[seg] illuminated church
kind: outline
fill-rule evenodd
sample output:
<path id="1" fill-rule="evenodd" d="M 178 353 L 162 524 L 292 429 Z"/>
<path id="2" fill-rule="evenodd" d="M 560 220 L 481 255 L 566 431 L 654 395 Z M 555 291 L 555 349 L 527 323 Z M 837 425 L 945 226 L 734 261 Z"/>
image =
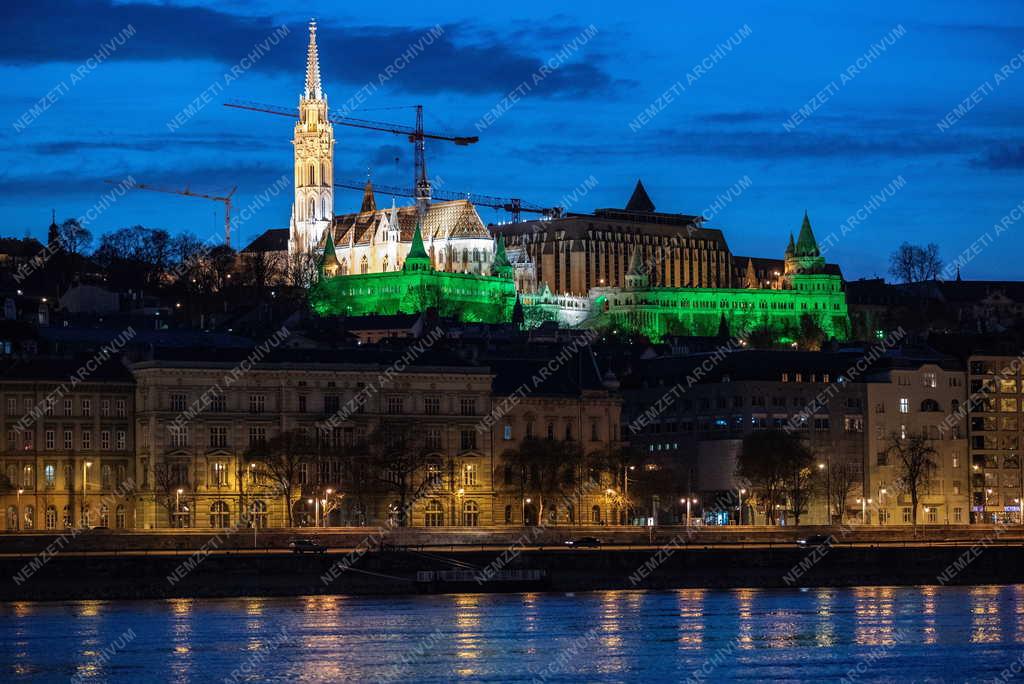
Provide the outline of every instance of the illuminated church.
<path id="1" fill-rule="evenodd" d="M 333 167 L 334 135 L 328 116 L 328 102 L 321 80 L 315 22 L 310 22 L 305 87 L 299 101 L 299 117 L 294 130 L 294 198 L 289 229 L 288 254 L 323 253 L 329 235 L 333 243 L 340 275 L 378 273 L 400 271 L 412 247 L 414 231 L 419 222 L 425 252 L 436 270 L 454 273 L 490 274 L 496 245 L 472 203 L 467 200 L 428 203 L 423 207 L 409 206 L 378 208 L 371 183 L 367 182 L 359 211 L 347 214 L 334 214 Z"/>

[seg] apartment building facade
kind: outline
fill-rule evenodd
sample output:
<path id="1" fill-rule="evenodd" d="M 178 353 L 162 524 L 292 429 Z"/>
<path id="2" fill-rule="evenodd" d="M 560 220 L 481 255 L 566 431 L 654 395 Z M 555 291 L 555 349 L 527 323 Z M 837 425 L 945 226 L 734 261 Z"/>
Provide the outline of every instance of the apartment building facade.
<path id="1" fill-rule="evenodd" d="M 54 360 L 15 365 L 6 369 L 0 381 L 0 413 L 5 435 L 0 454 L 0 496 L 4 513 L 3 529 L 9 531 L 59 531 L 71 528 L 107 527 L 113 529 L 127 529 L 136 526 L 136 476 L 134 452 L 134 381 L 129 371 L 115 358 L 106 359 Z"/>

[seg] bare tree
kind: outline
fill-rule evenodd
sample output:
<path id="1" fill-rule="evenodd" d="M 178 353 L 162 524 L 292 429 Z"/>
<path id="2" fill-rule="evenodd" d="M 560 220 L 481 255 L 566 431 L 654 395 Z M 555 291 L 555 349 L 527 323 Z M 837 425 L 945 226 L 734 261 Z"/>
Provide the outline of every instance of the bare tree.
<path id="1" fill-rule="evenodd" d="M 890 255 L 890 274 L 904 283 L 923 282 L 937 278 L 942 268 L 938 245 L 931 243 L 923 247 L 904 242 L 897 250 Z"/>
<path id="2" fill-rule="evenodd" d="M 313 463 L 318 453 L 317 445 L 304 430 L 294 429 L 283 432 L 267 441 L 253 444 L 244 453 L 245 460 L 255 464 L 256 477 L 272 482 L 281 496 L 287 512 L 288 526 L 294 526 L 292 506 L 295 494 L 299 489 L 301 467 L 303 463 Z"/>
<path id="3" fill-rule="evenodd" d="M 80 255 L 91 244 L 93 237 L 91 232 L 76 219 L 72 218 L 64 221 L 60 226 L 58 230 L 58 238 L 64 250 L 72 255 Z"/>
<path id="4" fill-rule="evenodd" d="M 520 443 L 518 448 L 507 451 L 504 456 L 508 463 L 519 471 L 525 492 L 536 496 L 538 501 L 537 523 L 544 521 L 545 500 L 564 498 L 572 494 L 575 485 L 577 471 L 582 461 L 582 450 L 578 442 L 534 437 L 526 437 Z"/>
<path id="5" fill-rule="evenodd" d="M 399 526 L 406 526 L 408 522 L 407 512 L 413 502 L 420 498 L 433 484 L 426 470 L 435 461 L 426 445 L 422 431 L 408 423 L 391 421 L 382 423 L 368 436 L 364 452 L 369 474 L 384 490 L 393 492 L 398 496 L 397 521 Z"/>
<path id="6" fill-rule="evenodd" d="M 889 435 L 886 450 L 886 454 L 897 459 L 898 478 L 896 484 L 902 490 L 910 494 L 912 507 L 912 522 L 916 528 L 917 522 L 919 493 L 926 485 L 931 476 L 938 467 L 934 459 L 937 453 L 923 433 L 908 434 L 905 438 L 894 432 Z"/>
<path id="7" fill-rule="evenodd" d="M 830 460 L 827 476 L 827 486 L 829 490 L 830 504 L 834 516 L 841 522 L 850 496 L 853 492 L 863 482 L 863 470 L 861 462 L 849 457 Z"/>
<path id="8" fill-rule="evenodd" d="M 797 436 L 781 430 L 762 430 L 745 436 L 737 462 L 736 477 L 748 482 L 764 506 L 766 524 L 776 524 L 776 505 L 783 503 L 784 496 L 789 495 L 791 502 L 799 505 L 792 506 L 797 520 L 801 509 L 806 510 L 807 490 L 810 486 L 809 473 L 803 474 L 804 470 L 810 468 L 813 458 L 810 451 Z"/>

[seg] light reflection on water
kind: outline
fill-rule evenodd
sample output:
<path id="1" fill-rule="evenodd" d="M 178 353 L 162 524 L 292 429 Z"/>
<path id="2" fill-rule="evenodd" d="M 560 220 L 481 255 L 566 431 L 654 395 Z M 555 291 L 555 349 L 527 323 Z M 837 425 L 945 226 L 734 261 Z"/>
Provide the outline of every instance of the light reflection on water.
<path id="1" fill-rule="evenodd" d="M 0 606 L 0 681 L 65 681 L 75 674 L 87 681 L 147 681 L 192 682 L 221 681 L 237 673 L 236 681 L 373 681 L 395 678 L 405 681 L 681 681 L 700 671 L 702 681 L 787 679 L 807 682 L 842 678 L 852 668 L 869 663 L 858 680 L 940 681 L 991 680 L 1020 657 L 1024 640 L 1024 586 L 959 588 L 941 587 L 718 591 L 691 589 L 668 592 L 627 591 L 562 594 L 408 596 L 380 598 L 332 597 L 53 603 L 16 602 Z M 130 628 L 137 636 L 120 651 L 109 655 L 109 646 Z"/>

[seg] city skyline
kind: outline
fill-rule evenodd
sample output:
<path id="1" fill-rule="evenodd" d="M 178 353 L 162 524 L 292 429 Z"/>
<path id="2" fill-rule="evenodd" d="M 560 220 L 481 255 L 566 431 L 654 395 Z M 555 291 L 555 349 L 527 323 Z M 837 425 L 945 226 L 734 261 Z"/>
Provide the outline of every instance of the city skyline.
<path id="1" fill-rule="evenodd" d="M 333 113 L 411 124 L 411 110 L 372 111 L 422 102 L 428 127 L 481 137 L 480 144 L 466 148 L 433 144 L 427 151 L 428 174 L 446 188 L 525 198 L 543 205 L 568 204 L 571 212 L 623 206 L 637 178 L 642 178 L 659 210 L 709 215 L 708 225 L 724 229 L 732 252 L 775 257 L 807 208 L 829 261 L 840 263 L 847 278 L 886 275 L 888 254 L 902 242 L 938 242 L 946 264 L 965 253 L 964 278 L 995 279 L 1013 275 L 1002 254 L 1020 243 L 1013 227 L 1021 210 L 1016 188 L 1024 161 L 1011 127 L 1014 107 L 1022 101 L 1019 9 L 1002 2 L 931 12 L 925 22 L 909 6 L 897 9 L 876 4 L 842 12 L 818 9 L 814 17 L 748 5 L 728 16 L 712 10 L 637 9 L 628 15 L 602 2 L 583 10 L 552 10 L 527 21 L 495 11 L 469 22 L 454 4 L 411 9 L 390 23 L 371 11 L 346 15 L 312 3 L 296 14 L 257 5 L 223 10 L 195 3 L 163 5 L 51 2 L 9 9 L 14 35 L 0 55 L 11 88 L 3 106 L 8 171 L 0 180 L 5 234 L 44 237 L 52 208 L 60 218 L 84 215 L 109 189 L 107 178 L 224 190 L 239 185 L 236 210 L 250 205 L 290 169 L 290 121 L 221 107 L 230 99 L 250 99 L 293 108 L 303 85 L 305 25 L 311 14 L 319 19 L 324 87 Z M 136 224 L 205 236 L 222 231 L 223 210 L 204 201 L 131 192 L 106 209 L 90 226 L 95 235 Z M 402 139 L 347 128 L 336 132 L 335 179 L 364 179 L 407 187 L 412 184 L 412 152 Z M 291 195 L 280 191 L 239 228 L 241 247 L 267 228 L 287 227 Z M 360 194 L 338 189 L 335 203 L 338 214 L 357 209 Z M 683 46 L 669 40 L 681 22 L 703 28 Z M 485 223 L 508 218 L 489 209 L 479 209 Z"/>

